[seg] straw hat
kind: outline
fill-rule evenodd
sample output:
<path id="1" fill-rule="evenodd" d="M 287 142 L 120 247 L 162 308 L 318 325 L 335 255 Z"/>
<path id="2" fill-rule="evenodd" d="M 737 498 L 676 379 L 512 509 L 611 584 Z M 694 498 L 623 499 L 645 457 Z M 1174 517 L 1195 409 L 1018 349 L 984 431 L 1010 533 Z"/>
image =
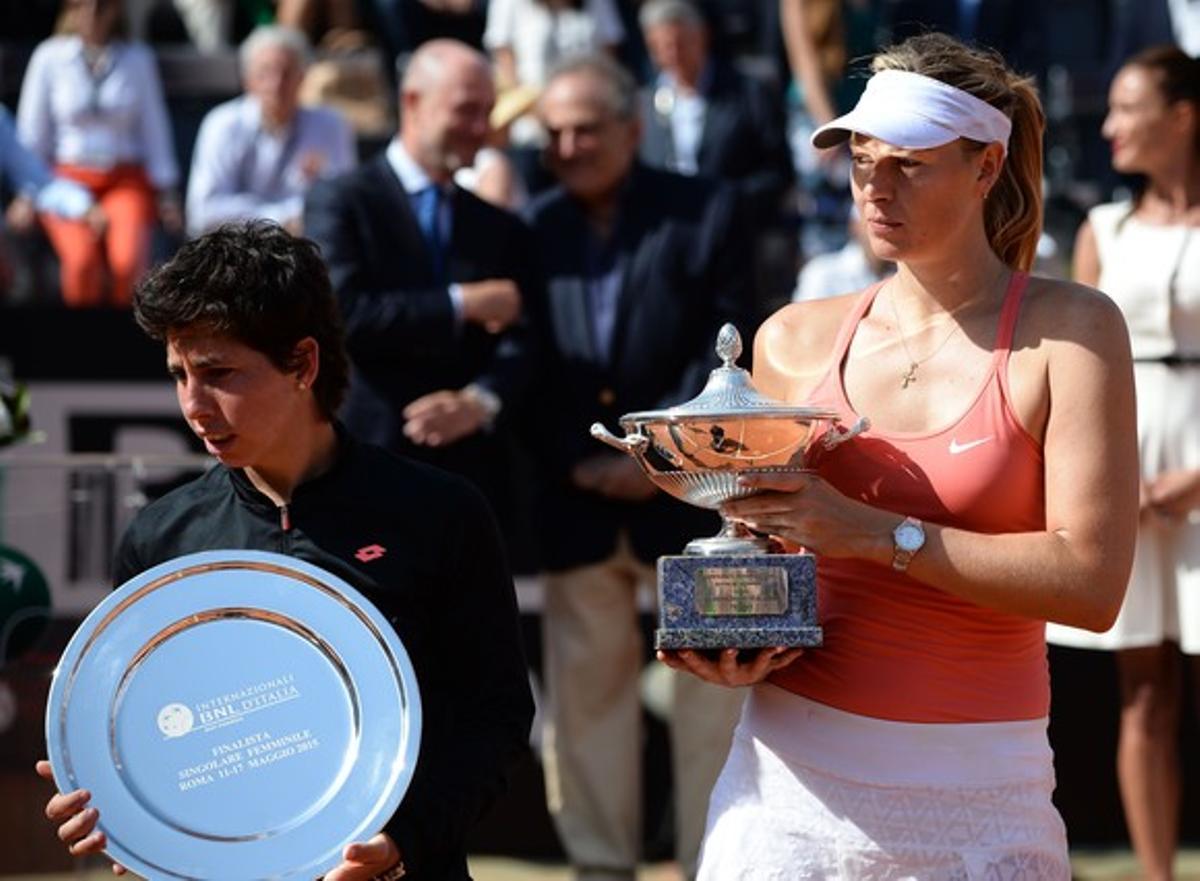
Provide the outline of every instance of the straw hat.
<path id="1" fill-rule="evenodd" d="M 519 84 L 502 89 L 498 92 L 496 101 L 489 117 L 489 123 L 493 130 L 499 131 L 505 128 L 532 109 L 540 94 L 540 87 L 529 85 Z"/>

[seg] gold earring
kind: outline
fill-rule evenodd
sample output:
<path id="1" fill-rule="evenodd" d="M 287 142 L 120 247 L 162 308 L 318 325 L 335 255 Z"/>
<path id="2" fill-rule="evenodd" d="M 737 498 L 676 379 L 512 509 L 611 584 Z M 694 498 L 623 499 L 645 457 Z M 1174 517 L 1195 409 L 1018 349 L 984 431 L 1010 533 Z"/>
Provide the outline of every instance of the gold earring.
<path id="1" fill-rule="evenodd" d="M 303 382 L 299 382 L 298 385 L 299 390 L 306 390 L 308 387 L 307 383 Z"/>

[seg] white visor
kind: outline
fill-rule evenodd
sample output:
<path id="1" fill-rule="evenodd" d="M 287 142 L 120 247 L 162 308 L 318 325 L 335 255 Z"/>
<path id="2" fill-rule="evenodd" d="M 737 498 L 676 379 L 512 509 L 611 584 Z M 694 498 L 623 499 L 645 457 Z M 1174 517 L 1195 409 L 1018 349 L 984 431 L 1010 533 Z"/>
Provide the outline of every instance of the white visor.
<path id="1" fill-rule="evenodd" d="M 810 139 L 816 148 L 827 148 L 842 143 L 854 133 L 870 136 L 897 147 L 908 149 L 927 149 L 941 146 L 962 137 L 985 143 L 1000 142 L 1006 153 L 1012 126 L 1011 120 L 995 107 L 963 90 L 932 78 L 906 71 L 884 70 L 873 75 L 853 110 L 818 128 Z"/>

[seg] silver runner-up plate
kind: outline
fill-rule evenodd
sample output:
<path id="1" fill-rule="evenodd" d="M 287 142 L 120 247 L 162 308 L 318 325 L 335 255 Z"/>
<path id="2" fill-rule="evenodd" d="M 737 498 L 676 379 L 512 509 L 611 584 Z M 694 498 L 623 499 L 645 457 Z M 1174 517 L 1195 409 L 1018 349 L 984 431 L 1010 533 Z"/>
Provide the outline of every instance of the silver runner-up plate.
<path id="1" fill-rule="evenodd" d="M 142 573 L 108 596 L 91 612 L 71 639 L 54 674 L 46 712 L 46 738 L 59 791 L 90 789 L 111 858 L 146 878 L 248 881 L 255 879 L 314 879 L 339 863 L 344 845 L 375 835 L 397 808 L 414 772 L 420 739 L 421 711 L 416 678 L 409 657 L 391 625 L 365 597 L 337 576 L 305 562 L 271 553 L 227 549 L 182 556 Z"/>

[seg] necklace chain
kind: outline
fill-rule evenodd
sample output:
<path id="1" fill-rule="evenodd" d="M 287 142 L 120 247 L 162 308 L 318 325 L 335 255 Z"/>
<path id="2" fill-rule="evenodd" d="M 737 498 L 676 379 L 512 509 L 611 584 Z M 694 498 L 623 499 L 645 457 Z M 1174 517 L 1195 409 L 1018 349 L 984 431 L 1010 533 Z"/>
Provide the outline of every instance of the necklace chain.
<path id="1" fill-rule="evenodd" d="M 930 353 L 919 359 L 913 356 L 895 303 L 894 290 L 889 284 L 888 297 L 889 304 L 894 317 L 902 346 L 909 363 L 908 367 L 901 378 L 901 388 L 906 389 L 917 380 L 917 369 L 938 354 L 948 343 L 961 328 L 961 322 L 955 322 L 949 333 L 942 340 Z M 976 298 L 971 298 L 947 313 L 952 320 L 955 315 L 974 302 Z M 1006 266 L 1001 270 L 1000 279 L 1006 273 Z"/>

